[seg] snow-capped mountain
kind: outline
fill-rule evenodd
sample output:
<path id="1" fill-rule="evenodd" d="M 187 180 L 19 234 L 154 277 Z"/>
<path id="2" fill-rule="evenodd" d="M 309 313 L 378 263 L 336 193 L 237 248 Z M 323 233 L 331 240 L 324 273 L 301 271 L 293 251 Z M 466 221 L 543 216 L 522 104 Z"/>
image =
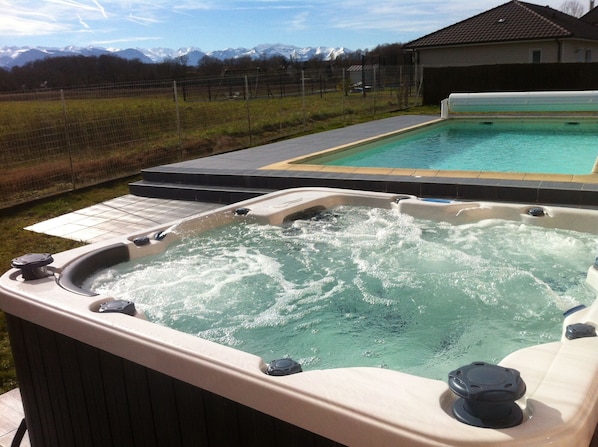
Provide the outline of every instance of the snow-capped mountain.
<path id="1" fill-rule="evenodd" d="M 339 56 L 352 53 L 352 51 L 342 47 L 338 48 L 324 47 L 310 47 L 302 48 L 289 45 L 275 44 L 262 44 L 251 49 L 239 48 L 233 49 L 229 48 L 224 50 L 214 51 L 207 53 L 207 55 L 221 60 L 248 56 L 254 59 L 267 58 L 277 56 L 281 56 L 289 60 L 302 61 L 308 60 L 316 56 L 320 56 L 325 60 L 332 60 Z"/>
<path id="2" fill-rule="evenodd" d="M 325 60 L 332 60 L 341 55 L 353 53 L 346 48 L 316 47 L 301 48 L 289 45 L 277 44 L 262 44 L 250 49 L 244 48 L 230 48 L 206 53 L 195 47 L 181 48 L 176 50 L 165 48 L 130 48 L 126 49 L 70 46 L 62 48 L 36 47 L 20 47 L 8 46 L 0 47 L 0 67 L 7 69 L 17 66 L 21 66 L 33 61 L 51 57 L 80 55 L 87 56 L 113 55 L 131 60 L 138 59 L 145 63 L 157 63 L 167 60 L 185 57 L 187 65 L 192 66 L 197 64 L 201 59 L 207 55 L 221 60 L 248 56 L 254 59 L 267 58 L 275 56 L 281 56 L 289 60 L 302 61 L 308 60 L 316 56 L 320 56 Z"/>

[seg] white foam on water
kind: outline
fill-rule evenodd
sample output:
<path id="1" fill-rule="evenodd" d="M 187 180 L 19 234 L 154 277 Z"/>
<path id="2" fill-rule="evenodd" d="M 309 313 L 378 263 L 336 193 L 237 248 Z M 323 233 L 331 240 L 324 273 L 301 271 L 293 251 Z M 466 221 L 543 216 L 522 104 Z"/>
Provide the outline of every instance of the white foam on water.
<path id="1" fill-rule="evenodd" d="M 393 210 L 350 207 L 341 207 L 308 220 L 300 220 L 281 227 L 255 224 L 237 224 L 210 231 L 169 248 L 163 255 L 119 265 L 98 274 L 89 281 L 93 290 L 135 302 L 152 321 L 262 356 L 267 361 L 289 355 L 310 368 L 369 366 L 392 368 L 428 377 L 443 378 L 446 372 L 465 362 L 482 360 L 496 362 L 515 349 L 560 338 L 562 312 L 580 303 L 590 304 L 595 296 L 584 286 L 586 268 L 592 263 L 596 247 L 596 236 L 560 230 L 551 230 L 492 219 L 459 226 L 416 219 Z"/>

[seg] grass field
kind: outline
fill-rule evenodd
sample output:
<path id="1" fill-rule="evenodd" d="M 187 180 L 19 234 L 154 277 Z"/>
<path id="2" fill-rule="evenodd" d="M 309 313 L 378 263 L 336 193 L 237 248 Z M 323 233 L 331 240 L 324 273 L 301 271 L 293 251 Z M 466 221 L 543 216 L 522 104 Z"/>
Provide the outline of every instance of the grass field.
<path id="1" fill-rule="evenodd" d="M 171 88 L 140 90 L 125 96 L 122 90 L 100 90 L 95 98 L 88 92 L 84 95 L 77 92 L 49 92 L 43 95 L 33 94 L 0 99 L 0 161 L 3 167 L 3 175 L 0 179 L 0 208 L 30 200 L 95 184 L 136 173 L 145 167 L 179 161 L 205 155 L 254 146 L 300 134 L 348 125 L 384 116 L 404 108 L 405 99 L 392 90 L 372 92 L 365 96 L 334 91 L 306 96 L 262 97 L 246 100 L 242 98 L 216 101 L 180 101 Z M 411 98 L 412 105 L 417 99 Z"/>

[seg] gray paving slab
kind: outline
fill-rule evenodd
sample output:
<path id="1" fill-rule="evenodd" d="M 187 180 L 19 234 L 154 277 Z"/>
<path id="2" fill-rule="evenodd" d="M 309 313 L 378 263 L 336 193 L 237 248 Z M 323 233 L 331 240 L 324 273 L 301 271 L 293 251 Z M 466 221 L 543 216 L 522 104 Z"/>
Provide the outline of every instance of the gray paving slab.
<path id="1" fill-rule="evenodd" d="M 0 446 L 8 447 L 12 444 L 20 424 L 24 417 L 24 413 L 19 389 L 16 388 L 0 395 Z M 19 447 L 30 447 L 30 442 L 27 432 L 21 442 Z"/>
<path id="2" fill-rule="evenodd" d="M 130 234 L 151 226 L 162 224 L 222 206 L 221 204 L 200 202 L 185 202 L 177 200 L 168 200 L 140 197 L 129 194 L 124 196 L 28 226 L 24 229 L 36 232 L 88 243 L 96 242 L 118 236 Z"/>
<path id="3" fill-rule="evenodd" d="M 201 168 L 213 168 L 229 170 L 248 170 L 259 169 L 265 165 L 286 160 L 292 158 L 307 155 L 311 153 L 388 133 L 436 120 L 439 116 L 425 115 L 403 115 L 374 121 L 333 130 L 268 144 L 248 149 L 225 153 L 183 162 L 164 165 L 174 169 Z"/>

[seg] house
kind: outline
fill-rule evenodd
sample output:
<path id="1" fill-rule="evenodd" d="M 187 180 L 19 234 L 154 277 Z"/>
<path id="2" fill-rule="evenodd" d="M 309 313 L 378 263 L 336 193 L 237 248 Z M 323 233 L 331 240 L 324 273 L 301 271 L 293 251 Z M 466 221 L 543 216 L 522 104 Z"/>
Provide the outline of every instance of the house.
<path id="1" fill-rule="evenodd" d="M 487 11 L 407 43 L 403 48 L 413 53 L 414 63 L 425 66 L 457 66 L 524 63 L 565 63 L 598 61 L 598 7 L 593 9 L 580 19 L 546 6 L 541 6 L 517 0 L 513 0 Z"/>
<path id="2" fill-rule="evenodd" d="M 590 4 L 590 11 L 582 17 L 581 16 L 581 20 L 583 20 L 596 26 L 598 26 L 598 7 L 594 7 L 594 1 L 592 0 Z"/>
<path id="3" fill-rule="evenodd" d="M 379 64 L 368 64 L 364 65 L 356 64 L 357 65 L 352 65 L 346 70 L 350 78 L 350 82 L 352 85 L 367 86 L 372 86 L 377 85 L 381 83 L 381 77 L 380 68 Z"/>

